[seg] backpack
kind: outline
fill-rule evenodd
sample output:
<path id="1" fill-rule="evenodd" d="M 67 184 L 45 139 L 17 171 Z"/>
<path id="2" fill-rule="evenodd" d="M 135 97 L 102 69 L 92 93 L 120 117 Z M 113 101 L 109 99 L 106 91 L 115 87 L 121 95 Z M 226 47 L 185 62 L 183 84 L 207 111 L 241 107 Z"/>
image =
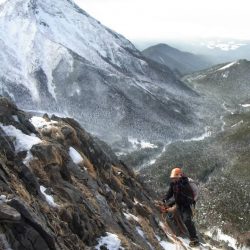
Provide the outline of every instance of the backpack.
<path id="1" fill-rule="evenodd" d="M 193 192 L 193 198 L 195 202 L 198 200 L 199 196 L 199 190 L 198 183 L 191 178 L 188 178 L 189 183 L 191 188 Z"/>

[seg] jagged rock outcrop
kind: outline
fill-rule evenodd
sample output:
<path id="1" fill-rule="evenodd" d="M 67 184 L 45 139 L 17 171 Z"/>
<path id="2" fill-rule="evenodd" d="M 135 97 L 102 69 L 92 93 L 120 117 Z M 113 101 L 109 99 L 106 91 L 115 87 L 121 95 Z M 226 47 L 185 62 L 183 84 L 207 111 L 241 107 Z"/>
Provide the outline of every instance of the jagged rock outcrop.
<path id="1" fill-rule="evenodd" d="M 149 193 L 144 185 L 132 171 L 112 154 L 108 154 L 109 150 L 103 150 L 104 144 L 94 138 L 89 134 L 73 119 L 54 116 L 34 117 L 20 110 L 7 99 L 0 97 L 0 125 L 1 129 L 0 142 L 4 146 L 0 148 L 0 190 L 1 194 L 0 215 L 0 242 L 5 248 L 34 250 L 59 249 L 96 249 L 107 249 L 102 245 L 109 244 L 110 237 L 117 242 L 121 249 L 161 249 L 164 242 L 174 246 L 171 235 L 166 236 L 162 230 L 161 218 L 154 205 L 153 196 Z"/>

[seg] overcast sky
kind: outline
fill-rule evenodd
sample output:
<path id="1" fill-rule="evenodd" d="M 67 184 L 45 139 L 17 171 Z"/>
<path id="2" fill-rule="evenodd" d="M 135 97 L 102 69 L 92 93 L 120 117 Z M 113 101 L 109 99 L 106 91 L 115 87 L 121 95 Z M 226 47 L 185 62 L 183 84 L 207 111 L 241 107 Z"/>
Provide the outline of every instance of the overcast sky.
<path id="1" fill-rule="evenodd" d="M 110 28 L 120 33 L 133 42 L 142 41 L 146 42 L 149 41 L 181 40 L 199 38 L 215 37 L 241 39 L 250 39 L 250 31 L 249 27 L 250 21 L 250 0 L 73 0 L 80 6 L 91 15 Z M 1 3 L 7 0 L 0 0 Z"/>
<path id="2" fill-rule="evenodd" d="M 250 31 L 249 27 L 250 21 L 250 0 L 73 0 L 86 11 L 105 25 L 120 33 L 132 41 L 147 41 L 151 40 L 162 41 L 172 39 L 180 39 L 201 38 L 214 37 L 246 39 L 250 39 Z"/>

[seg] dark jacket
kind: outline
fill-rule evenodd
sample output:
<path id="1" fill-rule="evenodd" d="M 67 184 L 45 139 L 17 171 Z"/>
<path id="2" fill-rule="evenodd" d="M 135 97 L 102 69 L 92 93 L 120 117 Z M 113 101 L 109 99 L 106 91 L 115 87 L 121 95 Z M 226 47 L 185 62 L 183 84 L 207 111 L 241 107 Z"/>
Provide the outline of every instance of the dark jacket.
<path id="1" fill-rule="evenodd" d="M 169 189 L 166 195 L 165 196 L 164 201 L 166 201 L 170 200 L 171 197 L 174 197 L 175 201 L 176 204 L 180 207 L 187 207 L 193 204 L 194 204 L 194 198 L 193 191 L 186 176 L 182 176 L 177 182 L 171 182 L 170 185 Z"/>

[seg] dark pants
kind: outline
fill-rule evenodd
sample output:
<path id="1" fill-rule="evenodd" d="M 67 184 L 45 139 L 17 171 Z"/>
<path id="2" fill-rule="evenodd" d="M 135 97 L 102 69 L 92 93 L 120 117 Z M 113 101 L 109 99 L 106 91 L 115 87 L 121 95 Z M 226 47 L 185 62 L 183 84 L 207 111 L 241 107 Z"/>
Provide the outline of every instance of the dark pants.
<path id="1" fill-rule="evenodd" d="M 192 218 L 192 211 L 190 206 L 186 207 L 180 207 L 178 208 L 183 221 L 189 233 L 190 239 L 191 240 L 193 240 L 198 239 L 195 226 L 193 221 Z"/>

